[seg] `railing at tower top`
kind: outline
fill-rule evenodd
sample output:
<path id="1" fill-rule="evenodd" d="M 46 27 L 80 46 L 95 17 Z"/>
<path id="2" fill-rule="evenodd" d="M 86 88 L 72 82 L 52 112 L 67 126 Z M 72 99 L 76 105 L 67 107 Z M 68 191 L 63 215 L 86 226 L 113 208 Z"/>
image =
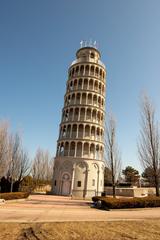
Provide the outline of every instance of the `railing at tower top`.
<path id="1" fill-rule="evenodd" d="M 98 63 L 97 60 L 91 59 L 88 61 L 86 62 L 89 63 L 97 63 L 105 68 L 106 68 L 102 61 L 98 60 Z M 73 61 L 70 66 L 71 66 L 77 63 L 82 63 L 82 59 L 77 59 Z"/>

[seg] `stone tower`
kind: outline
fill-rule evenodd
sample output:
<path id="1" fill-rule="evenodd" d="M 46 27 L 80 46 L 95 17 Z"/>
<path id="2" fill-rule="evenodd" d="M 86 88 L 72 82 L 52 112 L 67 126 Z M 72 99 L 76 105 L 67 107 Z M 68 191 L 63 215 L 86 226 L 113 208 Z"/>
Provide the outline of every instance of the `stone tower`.
<path id="1" fill-rule="evenodd" d="M 62 110 L 62 117 L 60 125 L 59 136 L 57 143 L 57 151 L 55 159 L 53 180 L 53 184 L 52 188 L 53 194 L 62 195 L 70 195 L 76 197 L 90 198 L 95 195 L 100 195 L 104 188 L 104 132 L 105 106 L 106 70 L 104 65 L 100 60 L 100 53 L 95 46 L 83 46 L 76 52 L 76 59 L 70 66 L 68 72 L 68 78 L 66 86 L 66 93 L 64 97 L 64 106 Z"/>

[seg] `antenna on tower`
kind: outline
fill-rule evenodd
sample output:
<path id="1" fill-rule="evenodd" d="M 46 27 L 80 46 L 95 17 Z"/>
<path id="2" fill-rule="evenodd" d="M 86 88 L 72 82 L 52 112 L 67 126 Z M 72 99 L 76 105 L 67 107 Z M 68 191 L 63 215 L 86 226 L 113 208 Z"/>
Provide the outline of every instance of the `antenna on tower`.
<path id="1" fill-rule="evenodd" d="M 82 49 L 83 45 L 83 40 L 81 40 L 80 42 L 80 46 Z"/>
<path id="2" fill-rule="evenodd" d="M 85 40 L 81 40 L 80 43 L 80 48 L 86 47 L 89 46 L 87 47 L 92 47 L 97 49 L 98 48 L 98 44 L 97 41 L 93 41 L 91 38 L 89 41 Z"/>
<path id="3" fill-rule="evenodd" d="M 93 47 L 97 48 L 97 42 L 95 41 L 94 40 Z"/>
<path id="4" fill-rule="evenodd" d="M 90 39 L 89 42 L 89 46 L 92 47 L 92 39 Z"/>

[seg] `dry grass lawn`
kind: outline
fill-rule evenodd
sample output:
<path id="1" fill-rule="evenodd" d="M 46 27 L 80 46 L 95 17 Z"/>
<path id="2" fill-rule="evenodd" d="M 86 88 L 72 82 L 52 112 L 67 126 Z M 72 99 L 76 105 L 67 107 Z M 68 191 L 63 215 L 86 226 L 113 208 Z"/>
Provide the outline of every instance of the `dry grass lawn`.
<path id="1" fill-rule="evenodd" d="M 25 239 L 32 240 L 105 240 L 127 240 L 131 239 L 148 240 L 160 240 L 160 220 L 147 220 L 139 221 L 131 221 L 99 222 L 76 222 L 54 223 L 0 223 L 0 240 L 27 240 Z"/>

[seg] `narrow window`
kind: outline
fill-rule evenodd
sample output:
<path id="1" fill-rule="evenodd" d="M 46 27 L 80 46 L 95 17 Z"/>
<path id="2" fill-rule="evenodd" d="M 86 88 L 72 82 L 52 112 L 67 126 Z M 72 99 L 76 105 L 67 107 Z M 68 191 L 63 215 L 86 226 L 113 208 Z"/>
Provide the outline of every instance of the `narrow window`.
<path id="1" fill-rule="evenodd" d="M 77 184 L 78 187 L 81 187 L 81 181 L 78 181 Z"/>
<path id="2" fill-rule="evenodd" d="M 56 181 L 55 179 L 54 185 L 56 186 Z"/>
<path id="3" fill-rule="evenodd" d="M 91 55 L 91 59 L 92 58 L 96 57 L 94 55 L 94 53 L 91 53 L 90 57 Z"/>
<path id="4" fill-rule="evenodd" d="M 95 186 L 95 179 L 92 179 L 92 186 Z"/>

